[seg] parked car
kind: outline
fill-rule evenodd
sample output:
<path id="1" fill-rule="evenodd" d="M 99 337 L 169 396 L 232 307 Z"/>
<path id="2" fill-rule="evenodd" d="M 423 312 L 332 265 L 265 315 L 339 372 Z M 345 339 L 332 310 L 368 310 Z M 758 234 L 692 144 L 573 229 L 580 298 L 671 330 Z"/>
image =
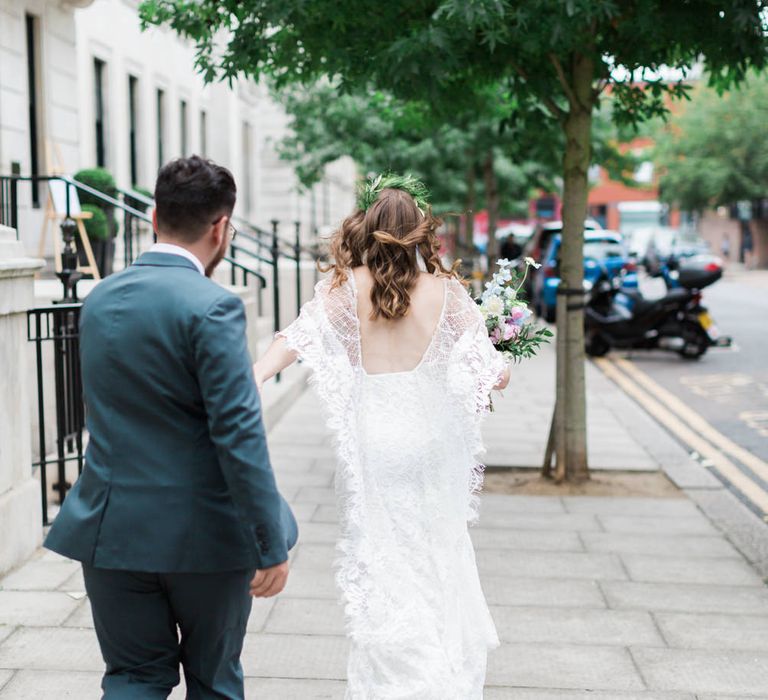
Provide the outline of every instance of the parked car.
<path id="1" fill-rule="evenodd" d="M 621 276 L 621 286 L 629 288 L 637 288 L 637 270 L 634 259 L 630 257 L 628 248 L 620 234 L 612 231 L 584 231 L 584 280 L 589 284 L 593 284 L 604 271 L 610 279 Z M 555 321 L 556 301 L 556 290 L 560 283 L 560 250 L 562 238 L 558 233 L 551 239 L 549 247 L 542 261 L 542 267 L 535 279 L 531 301 L 537 314 L 549 322 Z"/>
<path id="2" fill-rule="evenodd" d="M 524 269 L 523 259 L 530 256 L 534 261 L 544 263 L 543 258 L 548 249 L 553 237 L 562 233 L 563 221 L 553 221 L 538 225 L 524 246 L 521 256 L 520 272 Z M 523 290 L 527 299 L 531 300 L 538 272 L 535 268 L 529 268 Z M 586 219 L 584 224 L 585 232 L 601 230 L 602 226 L 595 219 Z"/>

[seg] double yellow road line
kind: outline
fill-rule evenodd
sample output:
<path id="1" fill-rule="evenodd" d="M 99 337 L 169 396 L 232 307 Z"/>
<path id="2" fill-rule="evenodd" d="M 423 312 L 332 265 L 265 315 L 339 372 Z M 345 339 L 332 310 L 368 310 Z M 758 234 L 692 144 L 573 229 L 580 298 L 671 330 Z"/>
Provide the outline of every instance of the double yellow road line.
<path id="1" fill-rule="evenodd" d="M 661 386 L 630 361 L 620 358 L 599 358 L 594 361 L 602 371 L 674 435 L 712 465 L 723 478 L 729 482 L 761 511 L 764 519 L 768 516 L 768 493 L 761 484 L 737 465 L 734 460 L 748 468 L 757 477 L 768 483 L 768 464 L 715 429 L 700 415 L 694 411 L 676 396 Z"/>

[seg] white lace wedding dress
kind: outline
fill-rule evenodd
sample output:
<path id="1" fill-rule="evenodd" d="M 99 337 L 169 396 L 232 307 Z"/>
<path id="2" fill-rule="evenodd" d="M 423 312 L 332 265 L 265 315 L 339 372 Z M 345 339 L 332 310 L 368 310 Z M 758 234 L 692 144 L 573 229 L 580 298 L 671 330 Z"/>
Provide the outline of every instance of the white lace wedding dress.
<path id="1" fill-rule="evenodd" d="M 341 591 L 351 646 L 348 668 L 347 700 L 481 700 L 488 649 L 498 645 L 498 638 L 481 589 L 467 523 L 477 517 L 477 494 L 482 482 L 480 420 L 488 405 L 490 391 L 504 372 L 505 362 L 490 342 L 478 308 L 459 281 L 446 279 L 443 311 L 427 351 L 415 370 L 371 375 L 363 369 L 355 284 L 350 270 L 347 283 L 332 290 L 329 278 L 317 283 L 314 299 L 304 305 L 299 318 L 280 334 L 313 371 L 313 379 L 337 442 L 338 462 L 336 481 L 340 527 L 336 580 Z"/>

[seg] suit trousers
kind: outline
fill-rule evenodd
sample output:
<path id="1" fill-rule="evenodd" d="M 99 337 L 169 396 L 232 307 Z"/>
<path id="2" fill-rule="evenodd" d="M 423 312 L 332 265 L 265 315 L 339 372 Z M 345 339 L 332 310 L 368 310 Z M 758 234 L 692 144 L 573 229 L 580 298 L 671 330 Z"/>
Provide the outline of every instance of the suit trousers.
<path id="1" fill-rule="evenodd" d="M 180 680 L 179 665 L 184 669 L 188 700 L 244 700 L 244 686 L 240 656 L 252 603 L 249 586 L 254 570 L 210 573 L 175 573 L 161 574 L 96 568 L 83 563 L 84 579 L 93 614 L 95 629 L 107 669 L 102 682 L 103 700 L 165 700 Z"/>

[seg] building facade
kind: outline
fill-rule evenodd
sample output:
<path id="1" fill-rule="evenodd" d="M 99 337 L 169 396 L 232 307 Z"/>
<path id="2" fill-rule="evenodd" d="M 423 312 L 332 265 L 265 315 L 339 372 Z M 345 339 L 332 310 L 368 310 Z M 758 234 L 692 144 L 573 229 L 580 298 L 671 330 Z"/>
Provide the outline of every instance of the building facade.
<path id="1" fill-rule="evenodd" d="M 193 47 L 168 29 L 154 28 L 141 32 L 137 0 L 0 0 L 0 174 L 72 174 L 82 168 L 103 167 L 111 172 L 120 188 L 142 187 L 152 189 L 158 166 L 174 157 L 197 153 L 211 158 L 231 169 L 238 183 L 237 215 L 265 228 L 275 218 L 284 226 L 300 220 L 305 239 L 318 229 L 334 226 L 351 210 L 354 202 L 355 165 L 347 158 L 330 165 L 325 179 L 309 192 L 300 190 L 292 167 L 279 159 L 275 145 L 288 129 L 288 118 L 262 85 L 249 80 L 206 85 L 195 69 Z M 29 250 L 36 250 L 47 194 L 46 186 L 21 186 L 19 231 Z"/>

